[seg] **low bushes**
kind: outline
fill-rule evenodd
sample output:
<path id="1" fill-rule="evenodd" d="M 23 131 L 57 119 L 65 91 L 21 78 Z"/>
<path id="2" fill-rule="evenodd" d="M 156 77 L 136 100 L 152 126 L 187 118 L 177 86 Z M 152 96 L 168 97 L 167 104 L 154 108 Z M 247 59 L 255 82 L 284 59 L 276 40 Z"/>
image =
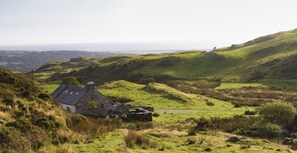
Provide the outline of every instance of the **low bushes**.
<path id="1" fill-rule="evenodd" d="M 214 106 L 214 103 L 212 102 L 207 101 L 206 104 L 206 105 L 210 106 Z"/>
<path id="2" fill-rule="evenodd" d="M 133 102 L 134 100 L 129 98 L 123 97 L 109 96 L 108 97 L 109 99 L 114 102 L 124 103 Z"/>
<path id="3" fill-rule="evenodd" d="M 200 118 L 200 119 L 195 122 L 197 122 L 195 128 L 198 131 L 203 131 L 208 129 L 212 129 L 221 130 L 227 132 L 233 132 L 238 131 L 238 130 L 243 128 L 246 129 L 253 128 L 255 125 L 259 120 L 259 118 L 257 117 L 249 117 L 239 116 L 235 116 L 231 118 L 210 118 L 212 119 Z"/>
<path id="4" fill-rule="evenodd" d="M 5 97 L 2 102 L 6 105 L 13 106 L 14 105 L 14 101 L 13 97 Z"/>
<path id="5" fill-rule="evenodd" d="M 30 122 L 22 120 L 16 120 L 18 121 L 11 122 L 6 124 L 6 127 L 2 127 L 4 128 L 1 130 L 10 129 L 11 134 L 15 135 L 15 139 L 19 139 L 20 140 L 25 139 L 26 141 L 26 149 L 31 149 L 36 150 L 43 146 L 48 140 L 49 142 L 51 138 L 46 131 L 38 127 L 31 124 Z M 8 146 L 13 148 L 11 148 L 11 150 L 16 149 L 14 150 L 18 150 L 18 149 L 11 147 L 14 145 L 15 141 L 14 143 L 15 140 L 10 140 L 9 138 L 6 142 Z M 18 134 L 19 132 L 23 134 L 20 135 Z M 0 143 L 1 145 L 2 143 L 2 142 Z"/>
<path id="6" fill-rule="evenodd" d="M 131 130 L 136 130 L 137 131 L 147 129 L 153 128 L 153 123 L 149 122 L 134 122 L 136 123 L 131 123 L 127 128 Z"/>
<path id="7" fill-rule="evenodd" d="M 257 113 L 255 111 L 251 111 L 247 110 L 248 111 L 245 111 L 244 115 L 255 115 Z"/>
<path id="8" fill-rule="evenodd" d="M 72 115 L 71 117 L 67 118 L 66 123 L 67 127 L 76 132 L 81 133 L 87 134 L 91 136 L 93 136 L 97 134 L 103 134 L 107 132 L 109 132 L 121 127 L 121 121 L 116 119 L 105 119 L 97 118 L 99 119 L 88 118 L 84 116 L 76 114 L 77 115 Z"/>
<path id="9" fill-rule="evenodd" d="M 135 146 L 138 146 L 144 149 L 147 148 L 151 147 L 152 144 L 148 138 L 147 138 L 143 135 L 138 134 L 136 131 L 133 131 L 129 130 L 127 136 L 125 138 L 125 142 L 127 147 L 132 148 Z"/>
<path id="10" fill-rule="evenodd" d="M 38 98 L 43 99 L 41 100 L 47 101 L 51 99 L 51 98 L 48 94 L 42 93 L 41 92 L 38 96 Z"/>
<path id="11" fill-rule="evenodd" d="M 159 117 L 161 115 L 159 113 L 155 112 L 153 112 L 152 116 L 155 117 Z"/>
<path id="12" fill-rule="evenodd" d="M 13 150 L 15 150 L 17 152 L 27 152 L 29 151 L 31 147 L 31 143 L 25 136 L 25 135 L 20 132 L 20 131 L 13 127 L 3 127 L 1 128 L 0 129 L 0 151 L 6 152 L 10 152 Z"/>
<path id="13" fill-rule="evenodd" d="M 48 118 L 42 117 L 44 118 L 40 118 L 35 121 L 34 122 L 33 124 L 45 130 L 50 131 L 56 131 L 60 126 L 61 125 L 57 122 L 55 120 L 53 117 Z"/>

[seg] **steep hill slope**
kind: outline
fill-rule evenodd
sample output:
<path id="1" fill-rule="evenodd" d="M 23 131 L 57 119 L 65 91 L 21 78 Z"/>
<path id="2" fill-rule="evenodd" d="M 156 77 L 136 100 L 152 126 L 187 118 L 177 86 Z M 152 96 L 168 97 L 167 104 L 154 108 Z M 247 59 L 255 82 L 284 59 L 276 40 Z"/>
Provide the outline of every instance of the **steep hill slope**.
<path id="1" fill-rule="evenodd" d="M 67 73 L 55 73 L 48 81 L 60 80 L 66 76 L 74 76 L 94 80 L 98 82 L 102 82 L 122 79 L 140 83 L 150 82 L 153 80 L 160 81 L 174 79 L 182 79 L 193 80 L 202 78 L 215 80 L 220 79 L 228 80 L 257 79 L 296 79 L 297 75 L 297 71 L 293 71 L 297 65 L 296 61 L 297 55 L 297 30 L 282 32 L 258 38 L 243 44 L 235 45 L 209 52 L 198 51 L 194 51 L 172 54 L 152 54 L 137 56 L 122 56 L 110 57 L 100 60 L 95 63 L 84 68 Z M 44 72 L 44 69 L 39 69 L 39 72 Z M 54 65 L 58 67 L 62 65 Z"/>
<path id="2" fill-rule="evenodd" d="M 33 82 L 18 74 L 15 74 L 7 70 L 1 69 L 0 70 L 0 118 L 4 120 L 4 123 L 0 123 L 0 152 L 8 152 L 12 151 L 21 152 L 27 152 L 30 150 L 36 150 L 42 147 L 47 143 L 60 143 L 59 136 L 56 134 L 59 129 L 63 129 L 66 124 L 67 113 L 57 108 L 51 100 L 49 96 L 40 92 L 39 88 Z"/>
<path id="3" fill-rule="evenodd" d="M 112 120 L 107 120 L 93 119 L 78 115 L 72 114 L 59 108 L 51 99 L 49 95 L 42 93 L 37 85 L 23 76 L 0 68 L 0 152 L 33 152 L 35 151 L 48 152 L 47 147 L 51 147 L 52 152 L 55 152 L 55 147 L 62 144 L 77 142 L 83 142 L 97 135 L 99 135 L 112 130 L 119 126 L 119 122 Z"/>

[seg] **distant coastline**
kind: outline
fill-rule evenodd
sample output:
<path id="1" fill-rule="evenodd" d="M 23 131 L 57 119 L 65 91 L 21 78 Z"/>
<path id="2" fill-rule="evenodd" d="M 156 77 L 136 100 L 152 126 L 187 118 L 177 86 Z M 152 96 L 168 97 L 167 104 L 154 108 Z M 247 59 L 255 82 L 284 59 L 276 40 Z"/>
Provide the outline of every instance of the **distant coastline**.
<path id="1" fill-rule="evenodd" d="M 225 46 L 221 43 L 216 45 L 211 43 L 205 42 L 138 42 L 134 43 L 130 42 L 123 43 L 85 43 L 63 44 L 52 44 L 30 45 L 22 45 L 0 46 L 0 50 L 5 51 L 79 51 L 100 52 L 123 53 L 141 54 L 156 53 L 169 53 L 185 51 L 192 50 L 203 50 L 207 51 L 212 49 L 214 47 L 222 47 Z"/>

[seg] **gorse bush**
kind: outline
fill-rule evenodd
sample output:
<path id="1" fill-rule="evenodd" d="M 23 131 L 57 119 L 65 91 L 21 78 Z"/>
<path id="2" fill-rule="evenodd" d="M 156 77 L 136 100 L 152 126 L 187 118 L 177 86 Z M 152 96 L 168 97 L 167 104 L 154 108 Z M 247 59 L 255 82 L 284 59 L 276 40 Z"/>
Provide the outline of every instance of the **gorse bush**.
<path id="1" fill-rule="evenodd" d="M 265 104 L 261 107 L 259 112 L 262 118 L 266 121 L 271 123 L 281 125 L 279 126 L 285 127 L 290 124 L 293 120 L 296 114 L 296 110 L 294 106 L 292 104 L 288 103 L 272 102 L 274 103 L 269 103 Z"/>

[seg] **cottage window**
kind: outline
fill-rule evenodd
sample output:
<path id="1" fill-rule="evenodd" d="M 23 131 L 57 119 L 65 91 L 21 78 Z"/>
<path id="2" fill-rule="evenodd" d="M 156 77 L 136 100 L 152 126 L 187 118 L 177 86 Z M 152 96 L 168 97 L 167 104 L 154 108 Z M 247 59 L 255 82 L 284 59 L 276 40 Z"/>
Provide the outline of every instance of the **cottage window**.
<path id="1" fill-rule="evenodd" d="M 73 92 L 70 92 L 71 95 Z"/>
<path id="2" fill-rule="evenodd" d="M 75 94 L 78 95 L 80 93 L 78 92 Z"/>
<path id="3" fill-rule="evenodd" d="M 67 90 L 64 92 L 67 93 L 69 91 Z"/>

